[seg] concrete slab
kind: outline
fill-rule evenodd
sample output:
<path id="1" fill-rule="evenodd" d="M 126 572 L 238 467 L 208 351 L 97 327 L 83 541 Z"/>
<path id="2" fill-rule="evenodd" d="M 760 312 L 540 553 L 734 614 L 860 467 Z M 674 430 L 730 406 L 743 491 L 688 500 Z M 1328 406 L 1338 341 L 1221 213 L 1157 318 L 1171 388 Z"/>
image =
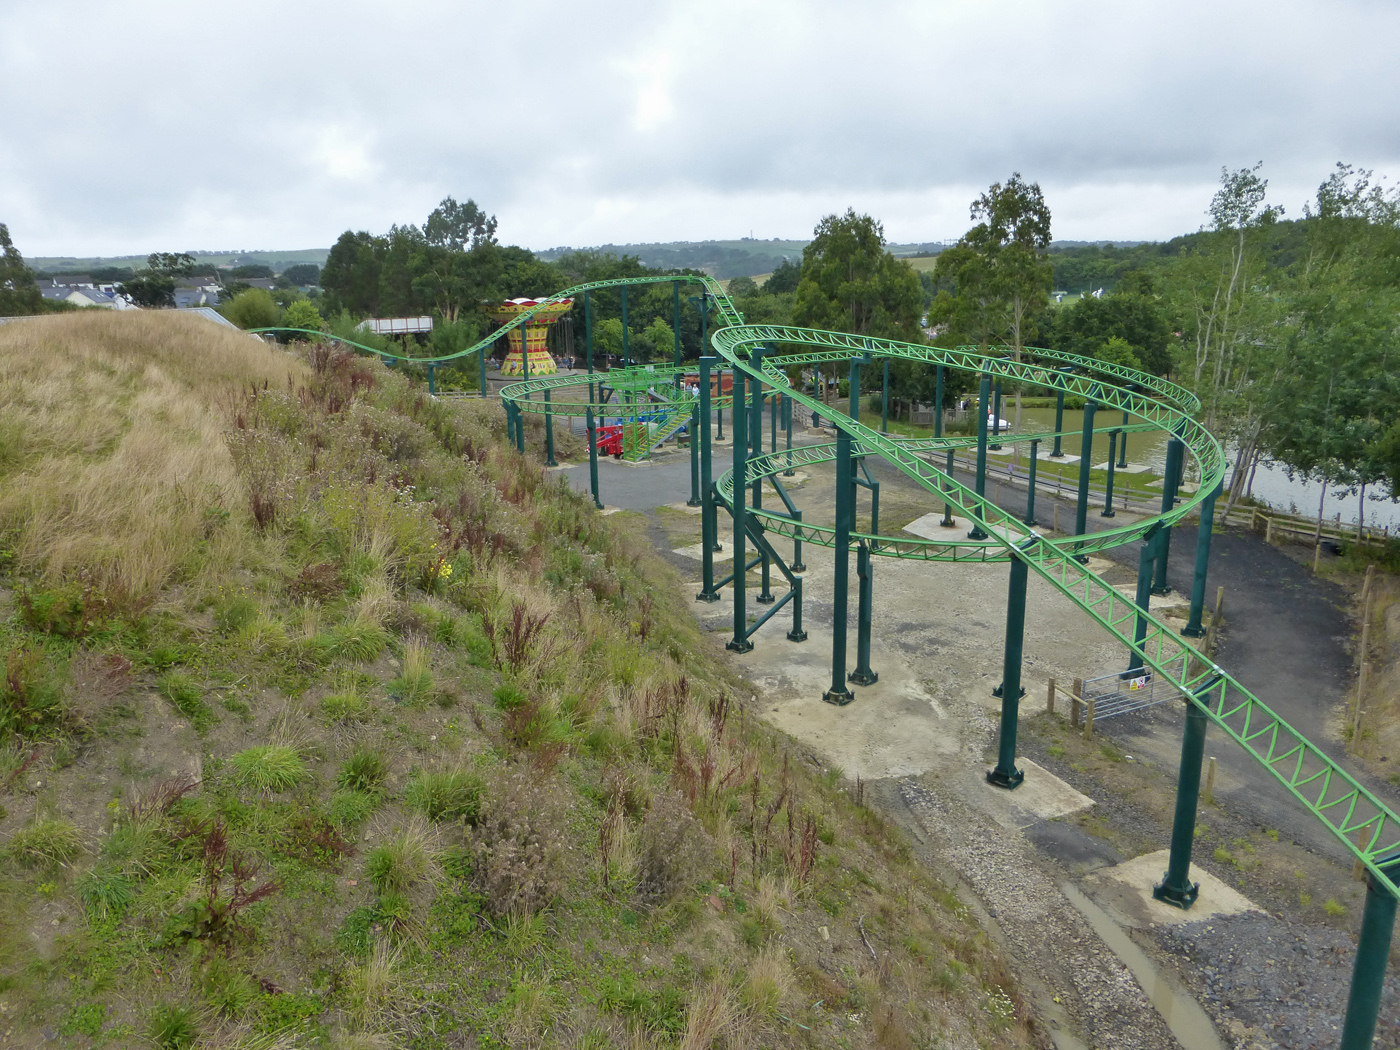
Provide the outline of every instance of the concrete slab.
<path id="1" fill-rule="evenodd" d="M 688 546 L 674 549 L 672 553 L 696 560 L 698 562 L 703 561 L 703 543 L 697 543 Z M 724 543 L 724 550 L 713 553 L 713 561 L 716 563 L 732 561 L 733 555 L 730 543 Z"/>
<path id="2" fill-rule="evenodd" d="M 1022 830 L 1045 821 L 1068 816 L 1091 808 L 1095 802 L 1031 760 L 1020 757 L 1016 763 L 1025 775 L 1025 781 L 1015 791 L 996 787 L 985 782 L 985 771 L 981 769 L 969 770 L 967 775 L 980 781 L 977 789 L 970 797 L 972 802 L 1001 826 L 1013 830 Z"/>
<path id="3" fill-rule="evenodd" d="M 1008 445 L 1004 445 L 1001 449 L 996 449 L 989 447 L 987 450 L 989 455 L 996 456 L 1009 457 L 1013 455 L 1016 450 L 1013 446 Z"/>
<path id="4" fill-rule="evenodd" d="M 1174 592 L 1164 596 L 1152 595 L 1149 600 L 1149 613 L 1155 614 L 1164 614 L 1171 610 L 1182 609 L 1182 619 L 1186 616 L 1189 609 L 1189 596 Z M 1136 584 L 1117 584 L 1112 587 L 1131 602 L 1136 602 Z"/>
<path id="5" fill-rule="evenodd" d="M 1153 468 L 1145 464 L 1139 464 L 1130 462 L 1125 466 L 1115 466 L 1115 473 L 1124 473 L 1129 474 L 1144 473 L 1149 471 Z M 1107 460 L 1103 463 L 1095 465 L 1092 469 L 1102 471 L 1107 471 L 1108 467 Z"/>
<path id="6" fill-rule="evenodd" d="M 1193 493 L 1198 490 L 1199 485 L 1194 483 L 1183 483 L 1178 486 L 1178 492 L 1188 492 Z M 1164 484 L 1163 479 L 1157 479 L 1147 483 L 1146 487 L 1153 488 L 1160 488 Z"/>
<path id="7" fill-rule="evenodd" d="M 1053 463 L 1070 464 L 1077 463 L 1081 458 L 1077 455 L 1066 454 L 1060 457 L 1052 457 L 1049 450 L 1046 450 L 1043 445 L 1037 456 L 1038 460 L 1046 460 Z"/>
<path id="8" fill-rule="evenodd" d="M 1208 872 L 1194 865 L 1190 869 L 1190 879 L 1200 884 L 1199 895 L 1194 905 L 1186 911 L 1152 899 L 1152 889 L 1162 878 L 1168 864 L 1169 850 L 1160 850 L 1095 872 L 1085 877 L 1082 884 L 1084 890 L 1122 925 L 1139 928 L 1156 924 L 1181 925 L 1247 912 L 1265 912 L 1262 908 Z"/>
<path id="9" fill-rule="evenodd" d="M 666 508 L 693 515 L 699 515 L 703 509 L 699 506 L 693 507 L 684 502 L 678 502 L 674 503 L 669 503 L 664 505 Z"/>

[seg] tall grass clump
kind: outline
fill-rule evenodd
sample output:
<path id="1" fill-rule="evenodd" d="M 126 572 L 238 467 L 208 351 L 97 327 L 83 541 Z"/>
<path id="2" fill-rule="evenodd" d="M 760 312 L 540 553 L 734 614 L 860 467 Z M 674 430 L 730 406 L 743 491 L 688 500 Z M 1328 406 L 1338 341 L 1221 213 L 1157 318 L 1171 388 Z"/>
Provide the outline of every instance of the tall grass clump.
<path id="1" fill-rule="evenodd" d="M 404 802 L 432 821 L 458 820 L 475 825 L 479 820 L 484 786 L 480 777 L 460 769 L 423 772 L 412 778 L 404 790 Z"/>
<path id="2" fill-rule="evenodd" d="M 293 787 L 307 775 L 307 769 L 296 748 L 288 745 L 275 744 L 271 745 L 256 745 L 234 755 L 231 760 L 238 782 L 243 786 L 258 792 L 281 792 Z"/>
<path id="3" fill-rule="evenodd" d="M 55 817 L 47 817 L 38 819 L 14 832 L 4 847 L 5 852 L 23 865 L 36 866 L 71 862 L 83 851 L 83 838 L 78 828 L 72 821 Z"/>

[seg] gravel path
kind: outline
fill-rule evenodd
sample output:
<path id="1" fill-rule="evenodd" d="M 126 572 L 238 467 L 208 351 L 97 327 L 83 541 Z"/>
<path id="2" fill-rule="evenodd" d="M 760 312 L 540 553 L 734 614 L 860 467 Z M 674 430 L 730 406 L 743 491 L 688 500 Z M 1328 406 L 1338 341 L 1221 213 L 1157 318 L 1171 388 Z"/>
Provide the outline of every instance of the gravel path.
<path id="1" fill-rule="evenodd" d="M 1356 949 L 1347 934 L 1319 927 L 1300 928 L 1266 915 L 1245 914 L 1155 931 L 1161 946 L 1176 957 L 1181 968 L 1198 987 L 1198 999 L 1222 1029 L 1238 1039 L 1238 1045 L 1276 1050 L 1308 1050 L 1337 1047 Z M 1386 982 L 1374 1046 L 1379 1050 L 1400 1046 L 1400 978 L 1392 974 Z"/>

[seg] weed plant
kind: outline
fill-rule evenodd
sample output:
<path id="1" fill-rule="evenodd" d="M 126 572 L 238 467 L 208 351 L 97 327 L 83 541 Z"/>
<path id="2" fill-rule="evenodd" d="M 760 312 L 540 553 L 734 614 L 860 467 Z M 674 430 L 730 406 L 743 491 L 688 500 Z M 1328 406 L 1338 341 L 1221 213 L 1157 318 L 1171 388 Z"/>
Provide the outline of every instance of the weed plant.
<path id="1" fill-rule="evenodd" d="M 297 785 L 307 774 L 307 769 L 296 748 L 288 745 L 274 744 L 254 746 L 236 754 L 230 760 L 239 783 L 252 790 L 260 792 L 283 792 Z"/>

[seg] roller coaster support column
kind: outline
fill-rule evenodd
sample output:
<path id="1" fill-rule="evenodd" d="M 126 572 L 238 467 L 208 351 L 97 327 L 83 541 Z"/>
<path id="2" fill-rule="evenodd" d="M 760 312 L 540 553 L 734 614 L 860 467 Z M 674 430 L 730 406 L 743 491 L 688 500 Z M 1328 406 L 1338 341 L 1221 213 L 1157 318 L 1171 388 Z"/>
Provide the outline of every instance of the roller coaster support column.
<path id="1" fill-rule="evenodd" d="M 594 374 L 593 349 L 593 329 L 591 303 L 591 292 L 585 291 L 584 296 L 585 318 L 585 334 L 586 366 L 589 377 L 589 402 L 596 401 L 594 385 L 592 378 Z"/>
<path id="2" fill-rule="evenodd" d="M 673 333 L 674 337 L 673 364 L 678 370 L 681 364 L 681 357 L 682 351 L 681 347 L 680 324 L 681 317 L 680 310 L 680 298 L 679 294 L 680 282 L 672 282 L 673 292 Z M 675 380 L 678 386 L 681 378 L 678 372 Z"/>
<path id="3" fill-rule="evenodd" d="M 691 468 L 691 495 L 686 506 L 698 507 L 702 506 L 700 496 L 699 447 L 700 410 L 697 402 L 692 404 L 689 440 Z"/>
<path id="4" fill-rule="evenodd" d="M 851 359 L 848 383 L 848 414 L 851 419 L 858 422 L 860 417 L 859 400 L 860 372 L 861 362 L 857 359 Z"/>
<path id="5" fill-rule="evenodd" d="M 1038 447 L 1041 439 L 1032 439 L 1030 443 L 1030 454 L 1028 472 L 1028 479 L 1027 510 L 1024 523 L 1032 527 L 1036 526 L 1035 513 L 1036 480 L 1038 457 Z"/>
<path id="6" fill-rule="evenodd" d="M 748 454 L 746 428 L 745 373 L 737 367 L 734 371 L 733 389 L 734 407 L 731 418 L 733 429 L 733 495 L 731 501 L 731 511 L 733 523 L 733 637 L 726 645 L 726 649 L 741 653 L 752 651 L 753 644 L 747 640 L 746 584 L 747 568 L 746 539 L 746 471 Z"/>
<path id="7" fill-rule="evenodd" d="M 483 399 L 488 396 L 487 392 L 485 346 L 478 352 L 479 368 L 479 379 L 480 395 Z"/>
<path id="8" fill-rule="evenodd" d="M 699 359 L 700 390 L 699 413 L 701 424 L 699 430 L 702 503 L 701 513 L 702 523 L 702 591 L 695 596 L 697 601 L 714 602 L 720 600 L 714 586 L 713 553 L 719 549 L 717 541 L 717 514 L 714 487 L 711 480 L 711 448 L 709 428 L 709 412 L 711 396 L 711 367 L 714 357 L 702 355 Z"/>
<path id="9" fill-rule="evenodd" d="M 782 395 L 774 388 L 769 390 L 768 404 L 770 423 L 770 451 L 776 452 L 778 448 L 778 429 Z"/>
<path id="10" fill-rule="evenodd" d="M 944 408 L 944 366 L 939 364 L 936 368 L 936 384 L 934 430 L 934 437 L 939 439 L 942 435 Z M 945 512 L 944 517 L 940 523 L 942 527 L 952 528 L 954 521 L 951 501 L 945 500 Z M 952 476 L 954 454 L 951 449 L 947 452 L 946 461 L 946 474 Z"/>
<path id="11" fill-rule="evenodd" d="M 1094 422 L 1097 403 L 1091 400 L 1086 400 L 1080 450 L 1079 477 L 1076 511 L 1075 535 L 1084 536 L 1087 528 L 1087 516 Z M 1087 561 L 1087 557 L 1076 553 L 1075 558 L 1082 563 Z"/>
<path id="12" fill-rule="evenodd" d="M 1116 513 L 1113 508 L 1113 493 L 1115 469 L 1115 463 L 1117 442 L 1121 431 L 1115 430 L 1110 433 L 1109 454 L 1107 464 L 1107 477 L 1104 509 L 1100 512 L 1100 517 L 1115 517 Z"/>
<path id="13" fill-rule="evenodd" d="M 844 430 L 838 428 L 836 446 L 836 503 L 834 549 L 835 574 L 834 581 L 832 671 L 831 689 L 823 693 L 822 701 L 842 706 L 848 704 L 855 698 L 846 683 L 846 656 L 849 572 L 849 546 L 854 506 L 854 486 L 852 474 L 851 439 Z"/>
<path id="14" fill-rule="evenodd" d="M 814 366 L 814 389 L 813 393 L 814 399 L 821 403 L 825 402 L 822 395 L 821 375 L 819 367 Z M 814 428 L 820 425 L 820 413 L 814 412 L 812 418 L 812 425 Z"/>
<path id="15" fill-rule="evenodd" d="M 992 427 L 992 444 L 988 447 L 992 450 L 1001 450 L 1002 447 L 999 440 L 1000 432 L 1002 393 L 1002 381 L 1000 377 L 995 381 L 992 414 L 993 418 Z"/>
<path id="16" fill-rule="evenodd" d="M 1209 554 L 1212 533 L 1215 502 L 1222 490 L 1222 485 L 1218 483 L 1201 505 L 1189 619 L 1181 634 L 1187 637 L 1200 637 L 1206 634 L 1201 622 L 1205 596 Z"/>
<path id="17" fill-rule="evenodd" d="M 858 627 L 857 668 L 847 677 L 849 682 L 864 686 L 874 684 L 878 679 L 878 674 L 870 669 L 870 648 L 873 611 L 873 584 L 870 549 L 865 542 L 860 541 L 857 551 L 858 602 Z"/>
<path id="18" fill-rule="evenodd" d="M 1126 430 L 1121 433 L 1120 452 L 1120 458 L 1117 466 L 1121 469 L 1128 467 L 1127 454 L 1127 442 L 1128 438 Z M 1123 412 L 1122 424 L 1125 428 L 1129 422 L 1129 412 L 1125 409 Z"/>
<path id="19" fill-rule="evenodd" d="M 1021 685 L 1021 675 L 1028 568 L 1018 553 L 1013 553 L 1010 566 L 1002 684 L 993 694 L 999 695 L 1002 702 L 997 766 L 985 774 L 989 784 L 1014 790 L 1024 781 L 1024 773 L 1015 766 L 1019 703 L 1025 692 Z"/>
<path id="20" fill-rule="evenodd" d="M 622 285 L 621 290 L 621 314 L 624 368 L 630 367 L 628 289 L 627 285 Z"/>
<path id="21" fill-rule="evenodd" d="M 547 387 L 543 394 L 545 405 L 544 413 L 546 434 L 546 466 L 551 467 L 557 466 L 554 450 L 554 437 L 551 404 L 551 392 Z"/>
<path id="22" fill-rule="evenodd" d="M 1164 514 L 1172 510 L 1175 504 L 1184 460 L 1184 443 L 1174 435 L 1168 442 L 1161 509 Z M 1162 530 L 1155 577 L 1152 592 L 1160 596 L 1172 593 L 1166 577 L 1170 545 L 1171 525 L 1165 525 Z"/>
<path id="23" fill-rule="evenodd" d="M 1151 584 L 1157 539 L 1156 529 L 1152 529 L 1144 538 L 1140 551 L 1135 604 L 1140 612 L 1135 621 L 1134 642 L 1140 648 L 1132 650 L 1128 667 L 1119 677 L 1125 679 L 1136 677 L 1142 673 L 1144 658 L 1140 650 L 1146 638 L 1148 623 L 1143 613 L 1150 612 Z"/>
<path id="24" fill-rule="evenodd" d="M 586 428 L 589 448 L 590 470 L 590 485 L 594 504 L 597 509 L 603 509 L 603 505 L 599 497 L 599 489 L 597 451 L 597 437 L 596 424 L 591 404 L 586 410 Z"/>
<path id="25" fill-rule="evenodd" d="M 975 483 L 975 490 L 978 497 L 985 496 L 987 439 L 987 418 L 990 389 L 990 375 L 986 372 L 982 372 L 979 393 L 978 438 Z M 988 534 L 982 530 L 980 524 L 974 524 L 973 528 L 968 534 L 968 538 L 976 540 L 986 539 Z M 950 452 L 950 471 L 952 457 Z"/>
<path id="26" fill-rule="evenodd" d="M 1065 392 L 1062 386 L 1057 392 L 1056 401 L 1056 407 L 1055 434 L 1053 450 L 1050 454 L 1051 458 L 1063 458 L 1064 454 L 1062 450 L 1060 433 L 1063 428 L 1063 418 L 1065 398 Z M 1062 377 L 1059 382 L 1063 383 Z"/>
<path id="27" fill-rule="evenodd" d="M 786 436 L 787 466 L 783 473 L 787 477 L 792 477 L 795 473 L 792 464 L 792 458 L 791 454 L 793 434 L 793 403 L 790 395 L 782 394 L 782 401 Z"/>
<path id="28" fill-rule="evenodd" d="M 435 388 L 435 372 L 433 363 L 426 366 L 427 370 L 428 393 L 433 396 L 436 393 Z"/>
<path id="29" fill-rule="evenodd" d="M 1396 898 L 1372 875 L 1368 875 L 1368 885 L 1350 991 L 1342 1031 L 1340 1050 L 1371 1050 L 1382 993 L 1397 908 Z M 1400 857 L 1393 855 L 1381 861 L 1381 866 L 1393 881 L 1400 873 Z"/>
<path id="30" fill-rule="evenodd" d="M 890 384 L 890 362 L 887 357 L 883 363 L 883 386 L 882 409 L 881 432 L 888 433 L 889 390 Z"/>
<path id="31" fill-rule="evenodd" d="M 762 455 L 763 421 L 762 417 L 763 403 L 763 384 L 756 377 L 746 381 L 753 392 L 750 403 L 749 436 L 753 456 Z M 750 363 L 755 370 L 760 370 L 764 348 L 760 345 L 751 350 Z"/>
<path id="32" fill-rule="evenodd" d="M 1153 898 L 1184 910 L 1189 909 L 1197 897 L 1200 885 L 1190 881 L 1190 865 L 1208 720 L 1203 703 L 1195 697 L 1186 701 L 1187 706 L 1178 776 L 1177 794 L 1168 865 L 1162 881 L 1153 888 Z M 1218 680 L 1217 676 L 1197 696 L 1204 695 Z"/>

